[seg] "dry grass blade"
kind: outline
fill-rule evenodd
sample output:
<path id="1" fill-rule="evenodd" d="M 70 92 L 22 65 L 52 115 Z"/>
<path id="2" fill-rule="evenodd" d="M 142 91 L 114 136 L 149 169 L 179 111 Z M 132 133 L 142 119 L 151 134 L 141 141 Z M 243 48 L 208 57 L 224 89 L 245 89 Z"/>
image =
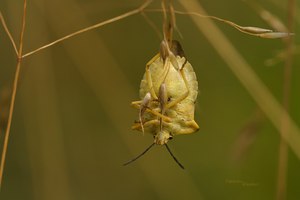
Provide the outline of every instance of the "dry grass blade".
<path id="1" fill-rule="evenodd" d="M 28 1 L 24 0 L 23 15 L 22 22 L 22 26 L 20 36 L 20 43 L 18 53 L 18 60 L 16 68 L 15 77 L 14 77 L 12 93 L 9 111 L 9 113 L 7 125 L 4 138 L 3 150 L 2 151 L 0 169 L 0 189 L 2 185 L 3 174 L 5 163 L 6 156 L 7 152 L 8 143 L 10 132 L 11 125 L 12 121 L 13 112 L 14 112 L 15 101 L 18 84 L 21 66 L 22 55 L 23 49 L 23 41 L 25 29 L 26 21 L 26 12 L 27 2 Z"/>
<path id="2" fill-rule="evenodd" d="M 271 33 L 266 33 L 258 34 L 254 35 L 256 36 L 268 39 L 273 39 L 286 38 L 292 36 L 294 36 L 294 33 L 280 32 L 269 32 Z"/>
<path id="3" fill-rule="evenodd" d="M 27 53 L 22 56 L 22 58 L 24 58 L 40 51 L 56 44 L 73 37 L 88 31 L 98 28 L 103 26 L 117 21 L 128 17 L 139 13 L 143 11 L 152 1 L 153 0 L 147 0 L 138 8 L 113 18 L 107 20 L 96 24 L 83 29 L 81 29 L 77 31 L 63 37 L 52 42 L 37 49 Z"/>
<path id="4" fill-rule="evenodd" d="M 225 23 L 243 33 L 254 36 L 269 39 L 273 39 L 284 38 L 289 37 L 294 35 L 294 33 L 284 32 L 279 32 L 268 29 L 261 28 L 257 27 L 247 26 L 241 26 L 231 21 L 227 20 L 217 17 L 209 15 L 201 14 L 199 12 L 195 12 L 183 11 L 174 10 L 173 9 L 174 13 L 184 15 L 196 16 L 198 17 L 211 19 Z M 148 9 L 144 11 L 151 12 L 162 12 L 162 10 L 160 9 Z"/>
<path id="5" fill-rule="evenodd" d="M 294 35 L 293 33 L 285 32 L 278 32 L 268 29 L 261 28 L 257 27 L 245 26 L 241 26 L 235 23 L 228 20 L 226 20 L 213 16 L 199 14 L 198 12 L 188 12 L 176 11 L 174 12 L 178 14 L 189 15 L 193 15 L 204 18 L 208 18 L 216 20 L 227 24 L 233 27 L 239 31 L 246 34 L 259 37 L 270 39 L 284 38 L 287 37 Z"/>
<path id="6" fill-rule="evenodd" d="M 18 55 L 18 51 L 16 45 L 12 36 L 7 26 L 1 11 L 0 12 L 0 18 L 2 25 L 4 28 L 4 29 L 8 36 L 12 44 L 15 51 L 16 55 Z"/>
<path id="7" fill-rule="evenodd" d="M 264 84 L 255 73 L 249 65 L 219 29 L 215 25 L 211 20 L 207 20 L 199 21 L 196 15 L 192 15 L 191 17 L 200 31 L 202 32 L 217 52 L 228 65 L 228 66 L 247 90 L 252 97 L 256 102 L 264 113 L 277 129 L 281 134 L 281 123 L 282 117 L 286 117 L 288 126 L 290 127 L 288 133 L 282 136 L 300 160 L 300 131 L 297 125 L 274 97 Z M 196 10 L 197 13 L 206 13 L 197 1 L 188 1 L 181 0 L 180 2 L 183 7 L 187 10 Z"/>

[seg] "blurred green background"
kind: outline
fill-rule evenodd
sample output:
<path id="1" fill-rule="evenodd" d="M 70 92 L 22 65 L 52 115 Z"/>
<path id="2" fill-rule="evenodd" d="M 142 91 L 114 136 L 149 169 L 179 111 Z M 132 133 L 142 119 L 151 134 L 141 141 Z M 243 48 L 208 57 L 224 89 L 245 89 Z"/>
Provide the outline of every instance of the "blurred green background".
<path id="1" fill-rule="evenodd" d="M 196 106 L 195 118 L 200 126 L 200 131 L 194 134 L 175 137 L 169 144 L 173 152 L 187 169 L 182 171 L 168 154 L 165 148 L 157 146 L 140 159 L 125 168 L 122 164 L 143 151 L 153 140 L 152 136 L 130 130 L 131 123 L 138 117 L 138 112 L 130 106 L 130 102 L 138 99 L 139 84 L 145 69 L 145 65 L 158 51 L 160 40 L 157 34 L 140 14 L 135 15 L 77 36 L 25 58 L 23 61 L 12 126 L 2 188 L 0 194 L 0 200 L 37 200 L 70 199 L 74 200 L 113 199 L 197 199 L 259 200 L 275 199 L 277 182 L 278 154 L 280 135 L 268 119 L 259 109 L 252 97 L 188 16 L 177 15 L 177 25 L 183 37 L 175 36 L 181 43 L 189 60 L 197 74 L 200 92 Z M 24 46 L 24 53 L 28 52 L 75 31 L 135 9 L 142 4 L 141 0 L 106 1 L 102 0 L 28 0 L 27 19 Z M 282 102 L 283 74 L 284 61 L 280 61 L 270 66 L 265 65 L 267 60 L 276 58 L 277 53 L 284 50 L 284 43 L 280 40 L 268 40 L 245 35 L 222 23 L 216 23 L 223 33 L 246 60 L 278 101 Z M 203 0 L 199 1 L 208 13 L 243 25 L 270 28 L 259 16 L 255 10 L 242 0 L 216 1 Z M 16 56 L 2 25 L 0 31 L 0 104 L 1 119 L 0 146 L 3 146 L 3 137 L 9 97 L 16 65 Z M 0 9 L 17 44 L 20 32 L 23 2 L 19 0 L 0 0 Z M 290 103 L 291 117 L 300 125 L 300 83 L 299 54 L 294 55 Z M 299 199 L 300 162 L 293 152 L 289 150 L 287 178 L 287 196 L 289 200 Z M 253 1 L 265 8 L 287 24 L 287 1 L 277 0 Z M 146 13 L 160 30 L 162 23 L 161 13 Z M 300 14 L 296 14 L 295 32 L 299 32 Z M 155 0 L 148 8 L 160 8 L 160 1 Z M 178 2 L 174 0 L 174 7 L 179 10 L 184 10 Z M 300 39 L 297 34 L 293 40 L 298 44 Z"/>

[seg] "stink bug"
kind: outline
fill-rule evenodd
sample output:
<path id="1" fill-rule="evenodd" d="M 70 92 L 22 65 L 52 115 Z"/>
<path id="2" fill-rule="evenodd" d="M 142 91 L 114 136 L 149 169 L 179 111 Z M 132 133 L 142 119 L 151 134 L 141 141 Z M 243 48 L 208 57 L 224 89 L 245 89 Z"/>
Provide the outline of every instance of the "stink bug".
<path id="1" fill-rule="evenodd" d="M 187 61 L 182 48 L 179 42 L 175 40 L 171 42 L 167 42 L 164 39 L 161 44 L 161 48 L 160 53 L 153 57 L 146 65 L 145 73 L 140 84 L 140 90 L 139 92 L 141 100 L 132 102 L 132 105 L 139 110 L 139 120 L 132 125 L 132 129 L 152 134 L 154 138 L 154 142 L 141 154 L 123 165 L 127 165 L 137 159 L 148 151 L 154 144 L 161 145 L 165 145 L 167 149 L 177 163 L 178 163 L 182 169 L 183 167 L 172 154 L 167 144 L 168 141 L 174 137 L 172 136 L 183 134 L 188 134 L 196 132 L 199 128 L 198 124 L 194 120 L 195 103 L 198 92 L 198 84 L 196 76 L 191 64 Z"/>

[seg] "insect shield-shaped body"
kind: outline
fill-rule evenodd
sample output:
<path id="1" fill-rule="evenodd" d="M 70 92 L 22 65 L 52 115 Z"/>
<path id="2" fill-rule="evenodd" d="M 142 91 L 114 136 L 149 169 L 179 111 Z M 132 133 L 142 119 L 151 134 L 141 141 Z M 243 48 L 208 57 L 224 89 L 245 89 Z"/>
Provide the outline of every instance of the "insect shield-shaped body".
<path id="1" fill-rule="evenodd" d="M 181 134 L 189 134 L 195 132 L 200 128 L 194 120 L 195 103 L 198 92 L 198 84 L 195 72 L 190 64 L 185 57 L 181 46 L 178 41 L 173 40 L 168 46 L 163 40 L 161 47 L 161 52 L 149 61 L 146 66 L 146 70 L 140 85 L 140 90 L 139 92 L 141 100 L 132 102 L 133 106 L 139 109 L 139 120 L 133 124 L 132 129 L 152 134 L 154 137 L 154 143 L 144 152 L 141 155 L 125 164 L 129 164 L 148 151 L 154 144 L 165 145 L 177 163 L 183 168 L 183 167 L 172 154 L 166 144 L 173 136 Z"/>
<path id="2" fill-rule="evenodd" d="M 164 57 L 160 53 L 151 60 L 149 62 L 146 67 L 146 71 L 140 85 L 140 98 L 147 101 L 148 99 L 147 105 L 140 104 L 139 107 L 142 111 L 140 121 L 132 126 L 133 129 L 142 131 L 142 129 L 149 133 L 153 134 L 155 139 L 154 143 L 161 145 L 167 143 L 172 136 L 182 134 L 189 134 L 197 131 L 200 128 L 194 120 L 195 103 L 198 92 L 198 84 L 196 75 L 191 65 L 184 56 L 182 49 L 178 41 L 173 41 L 171 48 L 173 55 Z"/>

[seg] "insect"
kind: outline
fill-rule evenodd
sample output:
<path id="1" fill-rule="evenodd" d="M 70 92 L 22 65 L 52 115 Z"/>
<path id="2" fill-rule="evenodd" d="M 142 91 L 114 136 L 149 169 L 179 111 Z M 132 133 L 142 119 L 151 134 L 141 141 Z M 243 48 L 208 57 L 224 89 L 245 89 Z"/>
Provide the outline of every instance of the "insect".
<path id="1" fill-rule="evenodd" d="M 140 84 L 140 90 L 139 92 L 141 100 L 132 102 L 132 105 L 139 110 L 139 120 L 132 125 L 132 129 L 152 134 L 154 138 L 154 142 L 141 154 L 123 165 L 126 165 L 134 161 L 143 155 L 156 144 L 159 145 L 165 145 L 171 155 L 181 168 L 184 168 L 174 156 L 167 145 L 167 142 L 176 135 L 185 134 L 190 134 L 196 132 L 199 128 L 198 124 L 195 122 L 194 117 L 195 104 L 198 92 L 198 84 L 196 76 L 191 64 L 187 60 L 184 54 L 184 52 L 179 42 L 175 40 L 168 42 L 164 39 L 161 44 L 160 53 L 153 57 L 146 65 L 145 73 Z"/>

